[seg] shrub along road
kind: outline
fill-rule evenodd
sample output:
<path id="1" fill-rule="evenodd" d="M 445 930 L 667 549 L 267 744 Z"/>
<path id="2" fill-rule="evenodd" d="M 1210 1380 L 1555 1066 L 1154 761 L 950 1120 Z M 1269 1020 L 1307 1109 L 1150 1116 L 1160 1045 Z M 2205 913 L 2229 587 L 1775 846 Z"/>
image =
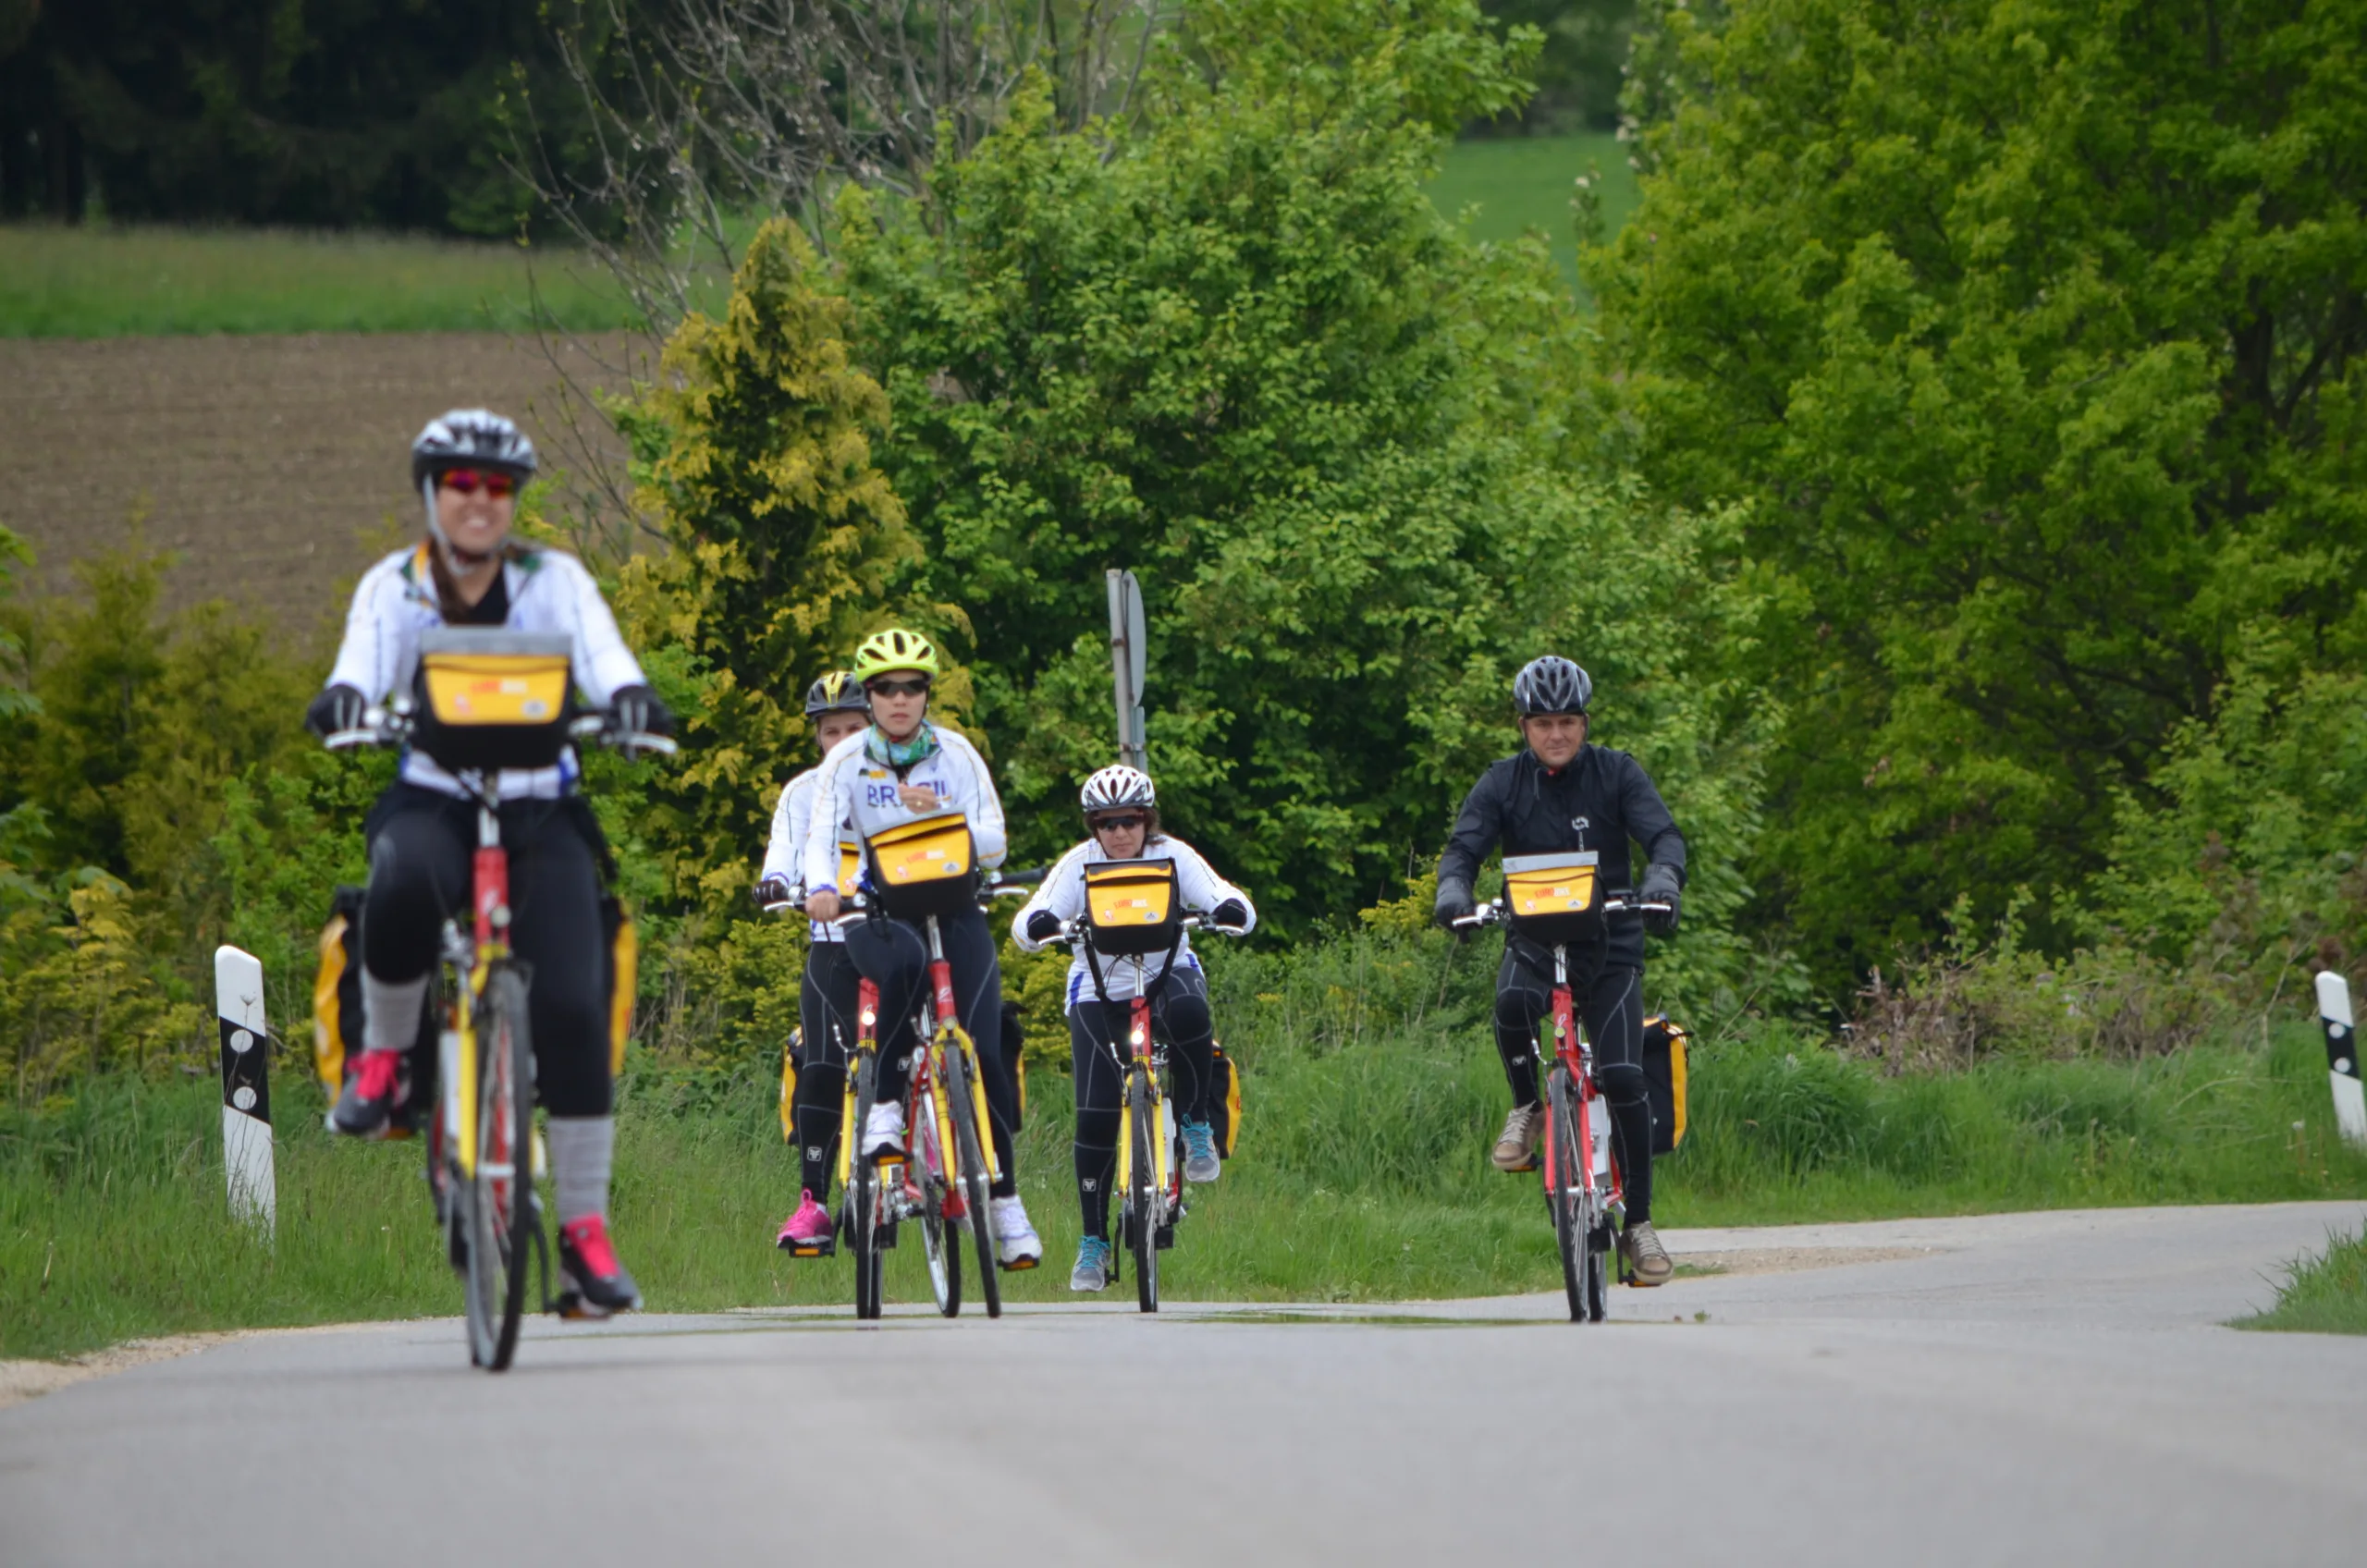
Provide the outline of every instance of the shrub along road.
<path id="1" fill-rule="evenodd" d="M 941 1558 L 984 1562 L 1423 1562 L 1575 1558 L 1582 1550 L 1663 1562 L 2355 1562 L 2367 1526 L 2367 1339 L 2233 1333 L 2220 1324 L 2270 1303 L 2280 1267 L 2359 1224 L 2367 1206 L 2352 1203 L 2090 1211 L 1671 1234 L 1681 1255 L 1733 1271 L 1614 1295 L 1612 1326 L 1570 1326 L 1553 1296 L 1392 1308 L 1180 1308 L 1149 1321 L 1118 1306 L 1025 1310 L 999 1324 L 905 1316 L 858 1330 L 843 1313 L 647 1317 L 602 1328 L 537 1326 L 507 1378 L 472 1374 L 450 1320 L 257 1336 L 77 1386 L 0 1413 L 0 1556 L 12 1563 L 292 1562 L 413 1563 L 426 1538 L 494 1558 L 589 1562 Z M 1746 1272 L 1752 1264 L 1874 1258 L 1792 1272 Z M 383 1528 L 352 1501 L 354 1486 L 386 1502 Z"/>

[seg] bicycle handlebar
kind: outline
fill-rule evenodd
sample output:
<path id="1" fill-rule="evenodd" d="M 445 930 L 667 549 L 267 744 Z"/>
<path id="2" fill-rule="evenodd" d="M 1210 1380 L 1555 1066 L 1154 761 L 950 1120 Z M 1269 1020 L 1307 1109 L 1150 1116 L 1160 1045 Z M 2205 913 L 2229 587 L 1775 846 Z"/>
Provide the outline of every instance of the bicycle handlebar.
<path id="1" fill-rule="evenodd" d="M 982 904 L 994 897 L 1024 890 L 1041 883 L 1049 867 L 1012 869 L 984 872 L 978 897 Z M 853 918 L 868 918 L 866 896 L 852 890 L 840 895 L 843 913 L 832 922 L 844 923 Z M 760 909 L 768 914 L 803 913 L 805 905 L 802 900 L 765 902 Z"/>
<path id="2" fill-rule="evenodd" d="M 1458 931 L 1467 931 L 1504 922 L 1508 918 L 1502 900 L 1495 900 L 1479 904 L 1473 914 L 1457 918 L 1450 923 L 1450 928 Z M 1598 913 L 1607 915 L 1623 913 L 1667 913 L 1672 906 L 1662 901 L 1640 901 L 1616 895 L 1607 898 Z"/>
<path id="3" fill-rule="evenodd" d="M 677 756 L 680 747 L 672 738 L 646 731 L 619 729 L 612 709 L 586 712 L 569 724 L 570 738 L 577 742 L 602 745 L 632 759 L 644 754 Z M 408 742 L 415 727 L 411 704 L 406 698 L 387 706 L 372 705 L 365 709 L 361 727 L 333 732 L 324 738 L 324 745 L 334 752 L 375 747 L 397 748 Z"/>

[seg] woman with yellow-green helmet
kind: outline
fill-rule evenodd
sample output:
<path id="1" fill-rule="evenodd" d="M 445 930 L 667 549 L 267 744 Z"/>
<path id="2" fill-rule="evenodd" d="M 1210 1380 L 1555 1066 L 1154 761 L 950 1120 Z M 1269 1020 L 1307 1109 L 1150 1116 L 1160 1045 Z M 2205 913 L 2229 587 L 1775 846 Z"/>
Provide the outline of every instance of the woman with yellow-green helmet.
<path id="1" fill-rule="evenodd" d="M 816 780 L 802 867 L 809 918 L 828 923 L 841 916 L 839 824 L 846 822 L 858 840 L 925 816 L 959 811 L 966 817 L 980 868 L 999 867 L 1007 851 L 1003 807 L 984 760 L 967 739 L 927 722 L 928 700 L 941 664 L 933 643 L 917 632 L 899 628 L 877 632 L 860 645 L 852 669 L 870 700 L 871 724 L 829 751 Z M 1020 1121 L 1015 1069 L 1002 1047 L 1000 974 L 996 943 L 983 912 L 971 904 L 938 919 L 941 941 L 952 973 L 959 1022 L 975 1041 L 981 1063 L 1000 1172 L 992 1205 L 999 1261 L 1007 1269 L 1032 1268 L 1041 1260 L 1042 1245 L 1017 1194 L 1013 1136 Z M 910 1015 L 924 980 L 927 952 L 913 926 L 875 914 L 849 931 L 850 955 L 880 989 L 882 1021 Z M 879 1096 L 866 1127 L 848 1130 L 862 1158 L 903 1145 L 901 1053 L 885 1053 Z"/>

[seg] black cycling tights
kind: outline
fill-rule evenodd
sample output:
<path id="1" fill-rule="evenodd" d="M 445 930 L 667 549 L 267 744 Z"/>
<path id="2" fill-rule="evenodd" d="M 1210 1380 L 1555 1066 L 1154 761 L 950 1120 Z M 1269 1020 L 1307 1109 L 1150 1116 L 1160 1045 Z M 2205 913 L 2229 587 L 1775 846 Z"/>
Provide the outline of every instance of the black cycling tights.
<path id="1" fill-rule="evenodd" d="M 1016 1165 L 1012 1139 L 1020 1125 L 1016 1073 L 1002 1047 L 1000 968 L 994 939 L 984 913 L 972 906 L 938 921 L 941 942 L 951 971 L 959 1023 L 977 1048 L 1000 1177 L 992 1190 L 997 1197 L 1016 1194 Z M 907 1081 L 909 1050 L 892 1048 L 899 1039 L 911 1039 L 909 1025 L 928 984 L 926 937 L 916 925 L 876 917 L 851 927 L 846 944 L 852 962 L 880 987 L 882 1046 L 879 1098 L 901 1097 Z M 899 1025 L 894 1035 L 885 1031 L 891 1019 Z"/>
<path id="2" fill-rule="evenodd" d="M 1599 1084 L 1611 1110 L 1615 1154 L 1625 1183 L 1627 1223 L 1649 1223 L 1651 1212 L 1651 1122 L 1642 1060 L 1642 1012 L 1638 967 L 1605 964 L 1589 975 L 1582 965 L 1573 963 L 1573 996 L 1593 1050 Z M 1551 1013 L 1551 954 L 1510 939 L 1499 974 L 1494 1017 L 1495 1037 L 1515 1105 L 1534 1105 L 1540 1099 L 1537 1058 L 1539 1025 Z"/>
<path id="3" fill-rule="evenodd" d="M 612 1107 L 607 965 L 594 851 L 571 802 L 527 800 L 504 804 L 499 814 L 509 861 L 510 943 L 531 970 L 529 1014 L 539 1101 L 554 1117 L 606 1117 Z M 370 815 L 370 873 L 362 924 L 365 969 L 379 981 L 399 984 L 419 979 L 437 962 L 440 927 L 448 917 L 472 930 L 472 858 L 477 838 L 477 805 L 416 786 L 394 785 Z"/>
<path id="4" fill-rule="evenodd" d="M 1118 1058 L 1125 1051 L 1131 1003 L 1085 1000 L 1073 1005 L 1069 1013 L 1075 1102 L 1074 1166 L 1085 1235 L 1104 1237 L 1121 1118 L 1124 1076 Z M 1177 1113 L 1187 1120 L 1208 1119 L 1208 1096 L 1213 1085 L 1213 1032 L 1206 980 L 1198 969 L 1179 967 L 1171 974 L 1152 1004 L 1158 1034 L 1169 1043 Z"/>

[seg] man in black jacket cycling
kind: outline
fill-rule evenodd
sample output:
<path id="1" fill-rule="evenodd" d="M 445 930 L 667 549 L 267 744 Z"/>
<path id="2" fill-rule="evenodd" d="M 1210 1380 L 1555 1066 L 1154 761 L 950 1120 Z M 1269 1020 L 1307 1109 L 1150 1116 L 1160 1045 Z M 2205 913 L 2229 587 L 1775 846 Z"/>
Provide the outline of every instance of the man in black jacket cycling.
<path id="1" fill-rule="evenodd" d="M 1611 1111 L 1614 1149 L 1625 1182 L 1627 1219 L 1619 1244 L 1639 1283 L 1658 1286 L 1674 1271 L 1650 1221 L 1650 1118 L 1642 1058 L 1641 973 L 1646 928 L 1664 936 L 1675 930 L 1686 864 L 1686 842 L 1649 776 L 1629 753 L 1588 743 L 1591 680 L 1574 661 L 1551 655 L 1532 661 L 1516 676 L 1513 699 L 1527 745 L 1518 753 L 1492 765 L 1466 797 L 1441 863 L 1435 915 L 1441 925 L 1475 912 L 1474 881 L 1487 857 L 1596 851 L 1601 886 L 1614 890 L 1630 887 L 1630 839 L 1643 845 L 1647 862 L 1637 901 L 1667 905 L 1664 913 L 1610 915 L 1600 938 L 1568 949 L 1571 989 L 1594 1048 L 1599 1082 Z M 1491 1158 L 1506 1172 L 1535 1169 L 1543 1120 L 1537 1060 L 1539 1024 L 1550 1011 L 1553 970 L 1550 952 L 1509 933 L 1498 981 L 1493 1029 L 1515 1101 Z"/>

